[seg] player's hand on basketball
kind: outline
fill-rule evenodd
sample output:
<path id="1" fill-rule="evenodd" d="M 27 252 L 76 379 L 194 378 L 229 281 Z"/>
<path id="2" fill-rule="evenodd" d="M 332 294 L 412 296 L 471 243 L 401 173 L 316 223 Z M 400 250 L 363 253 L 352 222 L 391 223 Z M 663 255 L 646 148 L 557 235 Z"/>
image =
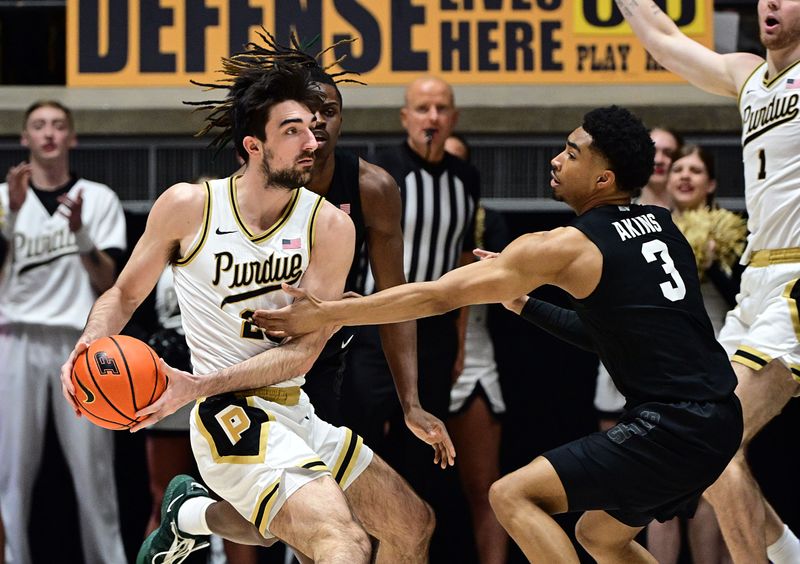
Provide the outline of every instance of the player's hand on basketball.
<path id="1" fill-rule="evenodd" d="M 303 288 L 296 288 L 284 283 L 282 287 L 283 291 L 296 299 L 292 304 L 277 310 L 256 310 L 253 315 L 253 321 L 270 335 L 279 338 L 302 335 L 319 330 L 321 326 L 325 325 L 323 312 L 321 307 L 322 301 Z"/>
<path id="2" fill-rule="evenodd" d="M 67 401 L 69 402 L 78 417 L 82 416 L 77 399 L 75 397 L 75 389 L 71 377 L 76 359 L 82 352 L 86 350 L 91 342 L 91 340 L 82 336 L 76 344 L 73 350 L 68 358 L 61 368 L 61 372 L 60 376 L 62 385 L 62 393 Z"/>
<path id="3" fill-rule="evenodd" d="M 82 205 L 83 201 L 82 194 L 82 189 L 78 189 L 75 196 L 71 198 L 66 194 L 59 196 L 58 201 L 60 204 L 56 211 L 68 219 L 70 232 L 76 232 L 82 228 Z"/>
<path id="4" fill-rule="evenodd" d="M 167 387 L 156 401 L 136 412 L 135 417 L 141 420 L 135 425 L 131 426 L 130 431 L 135 432 L 151 425 L 170 415 L 191 401 L 196 399 L 196 377 L 190 373 L 171 367 L 163 359 L 159 359 L 159 370 L 167 377 Z"/>
<path id="5" fill-rule="evenodd" d="M 31 165 L 24 161 L 10 168 L 6 176 L 6 181 L 8 184 L 9 211 L 16 212 L 21 208 L 26 198 L 31 174 Z"/>
<path id="6" fill-rule="evenodd" d="M 454 445 L 443 422 L 439 419 L 419 406 L 415 406 L 408 409 L 404 414 L 405 422 L 410 431 L 418 438 L 431 446 L 434 450 L 434 464 L 438 465 L 443 469 L 454 464 L 456 454 Z"/>

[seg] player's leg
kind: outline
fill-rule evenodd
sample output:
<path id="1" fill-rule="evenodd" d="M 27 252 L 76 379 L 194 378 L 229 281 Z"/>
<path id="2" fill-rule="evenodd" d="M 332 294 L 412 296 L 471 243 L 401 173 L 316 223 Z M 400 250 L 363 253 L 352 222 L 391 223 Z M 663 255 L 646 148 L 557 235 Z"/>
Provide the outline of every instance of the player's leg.
<path id="1" fill-rule="evenodd" d="M 550 462 L 545 458 L 540 456 L 527 465 L 503 477 L 492 485 L 489 494 L 490 503 L 499 521 L 531 561 L 552 562 L 567 562 L 578 563 L 579 559 L 570 539 L 551 515 L 564 512 L 568 509 L 566 492 L 558 475 Z"/>
<path id="2" fill-rule="evenodd" d="M 586 511 L 576 524 L 576 538 L 583 548 L 595 559 L 598 564 L 616 564 L 622 562 L 629 564 L 655 564 L 659 562 L 643 547 L 634 540 L 637 534 L 641 531 L 643 527 L 632 527 L 619 521 L 604 511 Z"/>
<path id="3" fill-rule="evenodd" d="M 681 543 L 681 533 L 680 520 L 677 516 L 667 521 L 661 522 L 654 520 L 647 525 L 647 549 L 657 560 L 661 564 L 676 564 L 680 553 Z"/>
<path id="4" fill-rule="evenodd" d="M 189 441 L 188 430 L 184 432 L 154 431 L 147 430 L 145 438 L 145 445 L 149 482 L 149 488 L 152 501 L 151 514 L 145 532 L 147 536 L 157 528 L 161 519 L 160 512 L 164 492 L 170 480 L 177 474 L 193 474 L 194 460 Z"/>
<path id="5" fill-rule="evenodd" d="M 317 564 L 337 563 L 346 564 L 365 564 L 370 561 L 372 549 L 367 533 L 357 521 L 337 483 L 329 476 L 322 476 L 304 485 L 293 493 L 284 503 L 269 525 L 270 532 L 312 559 Z"/>
<path id="6" fill-rule="evenodd" d="M 489 487 L 500 477 L 499 462 L 499 452 L 501 436 L 501 423 L 491 412 L 485 396 L 478 392 L 463 411 L 449 418 L 448 427 L 458 454 L 458 470 L 463 492 L 468 502 L 472 516 L 473 529 L 480 562 L 484 564 L 494 563 L 503 564 L 506 560 L 508 549 L 508 537 L 492 512 L 488 497 Z"/>
<path id="7" fill-rule="evenodd" d="M 408 483 L 379 457 L 374 455 L 369 465 L 345 490 L 345 494 L 355 514 L 369 533 L 379 541 L 378 563 L 398 563 L 427 562 L 428 548 L 435 524 L 435 520 L 432 510 L 412 489 Z"/>
<path id="8" fill-rule="evenodd" d="M 694 517 L 688 520 L 687 527 L 688 542 L 693 564 L 719 564 L 729 561 L 729 554 L 722 538 L 718 523 L 713 509 L 704 498 L 699 504 Z"/>
<path id="9" fill-rule="evenodd" d="M 77 501 L 84 558 L 87 563 L 123 564 L 127 561 L 122 540 L 114 464 L 114 432 L 93 424 L 83 417 L 76 417 L 69 403 L 62 397 L 59 367 L 53 367 L 50 371 L 50 398 L 57 436 L 72 476 Z M 67 358 L 78 338 L 77 334 L 66 333 L 59 336 L 61 340 L 61 354 L 56 358 Z M 56 339 L 58 335 L 51 332 L 50 339 Z"/>
<path id="10" fill-rule="evenodd" d="M 744 435 L 741 448 L 715 484 L 706 491 L 706 497 L 713 506 L 722 532 L 734 562 L 750 563 L 767 562 L 766 546 L 775 542 L 783 532 L 783 524 L 774 512 L 766 509 L 766 502 L 748 467 L 744 452 L 750 442 L 766 424 L 778 414 L 798 390 L 798 385 L 792 378 L 790 371 L 780 361 L 773 361 L 757 372 L 739 363 L 732 363 L 739 381 L 736 392 L 741 402 L 744 420 Z"/>

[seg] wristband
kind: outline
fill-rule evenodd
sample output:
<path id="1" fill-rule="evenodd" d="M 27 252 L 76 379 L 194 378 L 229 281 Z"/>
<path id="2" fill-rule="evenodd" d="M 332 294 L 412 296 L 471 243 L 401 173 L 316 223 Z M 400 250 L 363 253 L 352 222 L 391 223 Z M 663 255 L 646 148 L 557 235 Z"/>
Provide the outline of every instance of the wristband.
<path id="1" fill-rule="evenodd" d="M 88 229 L 84 226 L 74 233 L 76 243 L 80 254 L 84 255 L 92 253 L 96 248 L 94 243 L 89 235 Z"/>

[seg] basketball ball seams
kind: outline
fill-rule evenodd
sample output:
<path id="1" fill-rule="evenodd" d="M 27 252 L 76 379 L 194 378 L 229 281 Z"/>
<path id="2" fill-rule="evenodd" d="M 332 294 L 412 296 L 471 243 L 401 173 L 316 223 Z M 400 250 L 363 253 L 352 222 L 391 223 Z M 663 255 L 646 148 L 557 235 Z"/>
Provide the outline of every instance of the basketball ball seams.
<path id="1" fill-rule="evenodd" d="M 126 356 L 123 351 L 118 341 L 112 336 L 107 337 L 112 341 L 118 350 L 121 358 L 125 366 L 130 389 L 133 408 L 134 414 L 138 409 L 136 398 L 136 394 L 132 376 L 128 362 Z"/>
<path id="2" fill-rule="evenodd" d="M 120 415 L 131 422 L 134 422 L 135 420 L 118 409 L 116 405 L 112 402 L 104 392 L 102 388 L 99 384 L 93 373 L 89 359 L 91 347 L 90 346 L 85 355 L 87 370 L 98 393 L 100 394 L 110 407 Z"/>

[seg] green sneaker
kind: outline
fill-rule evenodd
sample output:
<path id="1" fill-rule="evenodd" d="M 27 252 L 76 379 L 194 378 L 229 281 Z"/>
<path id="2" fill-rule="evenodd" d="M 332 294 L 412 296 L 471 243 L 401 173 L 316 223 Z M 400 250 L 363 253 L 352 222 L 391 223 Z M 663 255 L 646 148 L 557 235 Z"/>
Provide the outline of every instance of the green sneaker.
<path id="1" fill-rule="evenodd" d="M 188 475 L 178 475 L 171 480 L 165 491 L 161 508 L 161 521 L 159 527 L 146 538 L 137 555 L 136 564 L 179 564 L 192 552 L 206 547 L 210 544 L 208 535 L 192 535 L 185 533 L 178 528 L 177 523 L 178 512 L 183 503 L 189 498 L 201 496 L 210 497 L 207 489 Z"/>

